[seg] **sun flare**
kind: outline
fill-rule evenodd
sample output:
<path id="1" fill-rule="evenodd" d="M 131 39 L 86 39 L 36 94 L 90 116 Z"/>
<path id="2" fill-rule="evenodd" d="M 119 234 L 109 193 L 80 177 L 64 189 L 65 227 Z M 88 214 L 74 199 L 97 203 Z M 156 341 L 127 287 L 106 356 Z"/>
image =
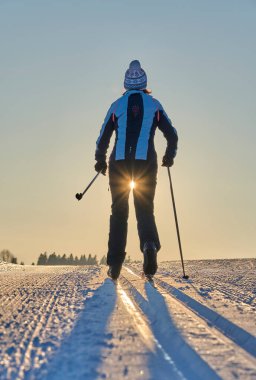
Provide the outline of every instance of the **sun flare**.
<path id="1" fill-rule="evenodd" d="M 132 180 L 130 183 L 130 188 L 133 189 L 135 188 L 135 182 Z"/>

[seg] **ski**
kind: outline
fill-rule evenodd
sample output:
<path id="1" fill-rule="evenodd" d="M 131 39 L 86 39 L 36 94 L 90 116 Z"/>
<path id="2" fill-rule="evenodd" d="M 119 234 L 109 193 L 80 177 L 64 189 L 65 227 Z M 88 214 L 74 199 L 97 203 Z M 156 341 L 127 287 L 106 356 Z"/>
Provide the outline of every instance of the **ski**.
<path id="1" fill-rule="evenodd" d="M 156 288 L 156 287 L 153 276 L 151 275 L 147 275 L 146 274 L 145 279 L 152 287 Z"/>
<path id="2" fill-rule="evenodd" d="M 156 289 L 157 288 L 155 283 L 154 280 L 153 275 L 146 275 L 142 272 L 141 276 L 142 278 L 143 279 L 147 282 L 153 287 Z"/>

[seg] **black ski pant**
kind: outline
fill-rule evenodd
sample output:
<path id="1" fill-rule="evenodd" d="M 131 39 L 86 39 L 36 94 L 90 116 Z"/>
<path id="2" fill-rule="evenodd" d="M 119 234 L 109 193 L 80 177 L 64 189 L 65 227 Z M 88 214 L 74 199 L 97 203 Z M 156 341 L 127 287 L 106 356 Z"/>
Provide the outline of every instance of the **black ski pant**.
<path id="1" fill-rule="evenodd" d="M 127 225 L 129 210 L 129 204 L 128 204 L 130 189 L 130 183 L 132 180 L 136 183 L 133 192 L 134 202 L 136 215 L 138 232 L 140 241 L 140 248 L 143 252 L 143 247 L 145 242 L 154 242 L 159 251 L 160 245 L 154 214 L 154 200 L 156 184 L 157 170 L 157 164 L 156 160 L 150 162 L 142 160 L 127 160 L 117 161 L 111 160 L 109 164 L 109 181 L 112 198 L 112 214 L 110 217 L 110 226 L 108 247 L 107 264 L 110 265 L 123 263 L 125 256 L 125 252 L 127 237 Z"/>

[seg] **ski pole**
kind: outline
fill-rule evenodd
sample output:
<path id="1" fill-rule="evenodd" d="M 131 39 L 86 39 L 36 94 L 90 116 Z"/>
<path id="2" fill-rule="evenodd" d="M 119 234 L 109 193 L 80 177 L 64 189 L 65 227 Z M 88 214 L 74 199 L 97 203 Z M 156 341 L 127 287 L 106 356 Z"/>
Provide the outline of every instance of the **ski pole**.
<path id="1" fill-rule="evenodd" d="M 169 180 L 170 184 L 171 195 L 172 199 L 174 215 L 175 219 L 176 228 L 178 240 L 180 254 L 182 266 L 183 272 L 183 278 L 188 280 L 189 276 L 185 274 L 185 270 L 183 257 L 182 250 L 181 242 L 179 229 L 177 215 L 175 202 L 173 189 L 171 177 L 170 169 L 171 168 L 167 167 Z"/>
<path id="2" fill-rule="evenodd" d="M 101 172 L 102 171 L 98 172 L 88 185 L 82 193 L 78 193 L 76 194 L 76 198 L 78 201 L 81 200 L 84 195 L 94 182 L 101 173 Z"/>

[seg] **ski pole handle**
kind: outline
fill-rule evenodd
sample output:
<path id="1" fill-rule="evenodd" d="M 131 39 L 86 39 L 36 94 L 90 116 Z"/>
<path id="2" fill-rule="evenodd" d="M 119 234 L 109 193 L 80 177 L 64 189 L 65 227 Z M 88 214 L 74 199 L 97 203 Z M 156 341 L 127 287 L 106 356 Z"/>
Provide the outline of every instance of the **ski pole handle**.
<path id="1" fill-rule="evenodd" d="M 100 173 L 101 175 L 101 171 L 99 172 L 98 172 L 88 185 L 82 193 L 78 193 L 76 194 L 76 198 L 78 201 L 82 199 L 84 195 L 87 191 L 92 185 L 99 175 Z"/>

